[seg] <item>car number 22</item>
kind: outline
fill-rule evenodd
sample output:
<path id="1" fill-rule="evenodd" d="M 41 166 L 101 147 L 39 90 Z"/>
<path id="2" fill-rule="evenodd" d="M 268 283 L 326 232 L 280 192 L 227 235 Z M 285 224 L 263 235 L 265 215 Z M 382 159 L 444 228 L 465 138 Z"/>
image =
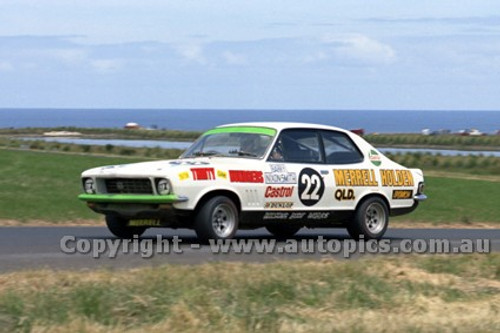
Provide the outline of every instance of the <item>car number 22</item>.
<path id="1" fill-rule="evenodd" d="M 316 170 L 309 168 L 304 168 L 301 172 L 299 176 L 299 197 L 301 202 L 306 206 L 312 206 L 319 202 L 324 192 L 325 187 L 323 180 L 321 176 Z"/>

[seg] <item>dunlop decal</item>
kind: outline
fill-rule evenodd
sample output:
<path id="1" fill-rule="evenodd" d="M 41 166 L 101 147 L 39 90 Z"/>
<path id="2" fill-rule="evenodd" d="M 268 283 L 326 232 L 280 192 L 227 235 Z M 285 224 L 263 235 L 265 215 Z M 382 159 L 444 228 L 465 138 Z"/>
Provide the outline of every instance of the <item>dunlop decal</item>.
<path id="1" fill-rule="evenodd" d="M 290 209 L 292 208 L 294 203 L 292 202 L 266 202 L 264 206 L 265 209 Z"/>

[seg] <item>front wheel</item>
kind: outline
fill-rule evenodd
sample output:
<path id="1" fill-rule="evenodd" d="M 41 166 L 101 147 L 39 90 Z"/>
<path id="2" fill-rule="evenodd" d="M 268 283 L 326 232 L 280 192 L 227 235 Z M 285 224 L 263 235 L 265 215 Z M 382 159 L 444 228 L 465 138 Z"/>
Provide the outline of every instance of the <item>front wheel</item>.
<path id="1" fill-rule="evenodd" d="M 229 239 L 233 237 L 237 231 L 239 222 L 238 209 L 232 200 L 224 196 L 216 196 L 204 203 L 197 213 L 195 219 L 195 230 L 199 239 L 206 242 L 209 239 Z"/>
<path id="2" fill-rule="evenodd" d="M 361 235 L 366 239 L 381 239 L 387 229 L 389 221 L 389 213 L 387 205 L 383 199 L 379 197 L 370 197 L 361 203 L 355 212 L 353 221 L 349 222 L 347 229 L 352 238 L 359 239 Z"/>
<path id="3" fill-rule="evenodd" d="M 146 231 L 147 227 L 134 227 L 128 226 L 128 220 L 123 218 L 111 215 L 106 215 L 106 223 L 108 228 L 112 234 L 120 238 L 126 239 L 130 239 L 135 236 L 139 237 Z"/>

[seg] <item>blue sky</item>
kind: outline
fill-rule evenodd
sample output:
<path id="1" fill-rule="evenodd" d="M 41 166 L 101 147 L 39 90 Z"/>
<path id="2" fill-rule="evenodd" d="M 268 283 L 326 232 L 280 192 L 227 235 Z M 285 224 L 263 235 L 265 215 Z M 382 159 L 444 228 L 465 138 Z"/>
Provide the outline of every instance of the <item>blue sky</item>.
<path id="1" fill-rule="evenodd" d="M 241 1 L 231 0 L 197 1 L 192 0 L 164 1 L 114 0 L 110 1 L 66 0 L 2 0 L 0 6 L 0 107 L 151 108 L 331 109 L 424 110 L 500 110 L 500 1 L 404 1 L 400 0 L 340 1 Z"/>

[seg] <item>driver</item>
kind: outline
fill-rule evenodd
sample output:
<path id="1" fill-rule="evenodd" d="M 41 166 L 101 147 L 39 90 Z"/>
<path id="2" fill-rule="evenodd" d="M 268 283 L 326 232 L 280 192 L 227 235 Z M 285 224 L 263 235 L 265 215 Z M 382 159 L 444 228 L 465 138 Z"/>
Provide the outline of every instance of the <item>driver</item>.
<path id="1" fill-rule="evenodd" d="M 261 157 L 265 152 L 267 145 L 263 139 L 258 135 L 254 134 L 250 134 L 252 135 L 245 135 L 240 141 L 240 151 L 242 152 L 249 153 L 253 155 L 255 155 L 255 157 Z"/>

